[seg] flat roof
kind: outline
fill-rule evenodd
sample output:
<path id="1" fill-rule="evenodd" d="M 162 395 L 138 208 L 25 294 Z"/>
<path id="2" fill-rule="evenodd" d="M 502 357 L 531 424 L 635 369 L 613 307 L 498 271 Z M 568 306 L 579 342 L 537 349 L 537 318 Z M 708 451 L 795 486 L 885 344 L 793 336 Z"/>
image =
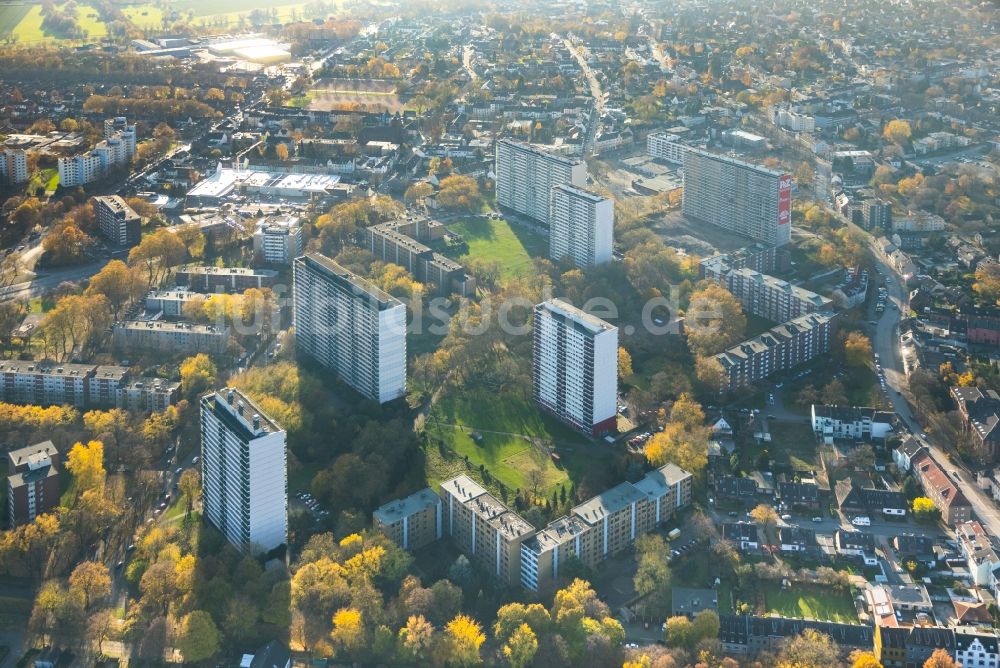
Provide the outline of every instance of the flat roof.
<path id="1" fill-rule="evenodd" d="M 428 487 L 406 497 L 388 502 L 375 510 L 373 514 L 376 519 L 384 524 L 392 525 L 405 518 L 441 503 L 441 499 L 432 489 Z"/>
<path id="2" fill-rule="evenodd" d="M 593 334 L 609 331 L 617 330 L 617 328 L 609 323 L 576 307 L 569 303 L 558 298 L 554 298 L 536 305 L 536 309 L 541 309 L 546 311 L 557 319 L 565 323 L 569 323 L 579 326 Z"/>
<path id="3" fill-rule="evenodd" d="M 611 488 L 573 508 L 571 512 L 589 524 L 593 524 L 607 516 L 615 513 L 635 503 L 646 499 L 646 495 L 628 482 L 623 482 Z"/>
<path id="4" fill-rule="evenodd" d="M 369 281 L 357 275 L 338 264 L 333 260 L 319 253 L 310 253 L 295 259 L 295 264 L 304 265 L 321 273 L 346 290 L 359 297 L 365 297 L 376 300 L 380 310 L 403 306 L 402 302 L 379 288 Z"/>
<path id="5" fill-rule="evenodd" d="M 268 433 L 284 432 L 282 428 L 269 417 L 245 394 L 236 388 L 226 387 L 211 394 L 205 395 L 202 399 L 202 403 L 209 405 L 215 415 L 227 425 L 227 427 L 248 441 L 258 438 Z M 253 423 L 253 416 L 257 416 L 259 420 L 259 429 L 255 430 Z M 242 404 L 243 409 L 242 414 L 239 409 Z"/>

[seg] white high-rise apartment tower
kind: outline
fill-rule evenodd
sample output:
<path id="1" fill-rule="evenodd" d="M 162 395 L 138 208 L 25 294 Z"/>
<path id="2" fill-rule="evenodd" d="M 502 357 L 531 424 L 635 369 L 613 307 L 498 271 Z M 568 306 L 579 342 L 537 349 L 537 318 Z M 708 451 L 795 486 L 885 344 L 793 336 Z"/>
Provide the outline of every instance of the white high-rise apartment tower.
<path id="1" fill-rule="evenodd" d="M 496 178 L 496 199 L 499 206 L 508 208 L 519 214 L 532 218 L 544 225 L 549 225 L 552 187 L 565 183 L 581 187 L 587 184 L 587 164 L 581 160 L 548 152 L 528 144 L 507 139 L 499 139 L 496 144 L 495 174 Z"/>
<path id="2" fill-rule="evenodd" d="M 783 245 L 791 240 L 791 177 L 786 173 L 698 149 L 689 148 L 684 154 L 683 212 L 685 216 L 723 228 L 771 245 Z"/>
<path id="3" fill-rule="evenodd" d="M 402 302 L 319 253 L 311 253 L 296 259 L 293 265 L 294 279 L 293 313 L 298 349 L 322 365 L 337 372 L 344 381 L 366 397 L 384 403 L 403 396 L 406 389 L 406 307 Z"/>
<path id="4" fill-rule="evenodd" d="M 287 542 L 287 480 L 286 433 L 241 392 L 230 387 L 201 398 L 202 477 L 205 518 L 221 531 L 231 543 L 248 553 L 267 552 Z"/>
<path id="5" fill-rule="evenodd" d="M 556 261 L 569 257 L 579 267 L 587 267 L 610 262 L 612 258 L 614 209 L 614 202 L 589 191 L 566 184 L 560 184 L 552 188 L 549 258 Z"/>
<path id="6" fill-rule="evenodd" d="M 555 415 L 576 429 L 591 435 L 597 435 L 614 431 L 616 426 L 617 404 L 617 378 L 618 328 L 559 299 L 552 299 L 535 306 L 533 330 L 533 388 L 535 401 L 544 409 Z"/>

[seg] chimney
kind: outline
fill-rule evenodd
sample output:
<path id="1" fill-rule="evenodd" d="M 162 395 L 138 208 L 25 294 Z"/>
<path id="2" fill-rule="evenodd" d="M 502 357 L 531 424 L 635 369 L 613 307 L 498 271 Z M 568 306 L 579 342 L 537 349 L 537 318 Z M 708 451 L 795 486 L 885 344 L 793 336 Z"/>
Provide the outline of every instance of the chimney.
<path id="1" fill-rule="evenodd" d="M 237 406 L 237 410 L 239 415 L 242 416 L 244 412 L 244 402 L 240 401 Z"/>
<path id="2" fill-rule="evenodd" d="M 252 419 L 253 423 L 253 428 L 255 432 L 260 430 L 260 417 L 258 414 L 254 414 Z"/>
<path id="3" fill-rule="evenodd" d="M 235 398 L 235 394 L 234 390 L 230 389 L 229 389 L 227 393 L 227 401 L 229 405 L 233 405 Z"/>

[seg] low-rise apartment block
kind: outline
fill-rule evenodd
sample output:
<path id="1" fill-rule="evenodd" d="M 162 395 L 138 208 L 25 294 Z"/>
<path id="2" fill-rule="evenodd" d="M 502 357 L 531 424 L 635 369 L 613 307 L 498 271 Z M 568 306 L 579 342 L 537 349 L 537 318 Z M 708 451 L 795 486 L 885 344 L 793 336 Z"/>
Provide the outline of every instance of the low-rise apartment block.
<path id="1" fill-rule="evenodd" d="M 179 286 L 187 286 L 187 290 L 206 293 L 229 292 L 241 292 L 253 288 L 272 288 L 276 285 L 278 273 L 273 270 L 238 267 L 227 267 L 197 266 L 178 270 L 176 274 L 176 281 Z"/>
<path id="2" fill-rule="evenodd" d="M 811 423 L 814 433 L 828 444 L 832 444 L 835 439 L 872 441 L 873 440 L 883 440 L 893 433 L 893 424 L 896 418 L 895 414 L 868 407 L 844 406 L 811 404 Z"/>
<path id="3" fill-rule="evenodd" d="M 790 369 L 829 352 L 835 323 L 835 316 L 830 314 L 812 313 L 791 320 L 775 327 L 759 336 L 739 344 L 715 356 L 723 371 L 719 391 L 724 392 L 736 390 L 766 378 L 779 371 Z"/>
<path id="4" fill-rule="evenodd" d="M 182 318 L 184 314 L 184 306 L 193 299 L 204 297 L 201 293 L 180 289 L 173 290 L 156 290 L 148 292 L 145 302 L 145 310 L 150 313 L 161 313 L 163 317 L 174 318 Z"/>
<path id="5" fill-rule="evenodd" d="M 957 526 L 972 519 L 972 510 L 971 505 L 961 489 L 956 484 L 948 473 L 923 449 L 911 461 L 911 467 L 926 496 L 932 500 L 941 513 L 942 518 L 947 525 Z"/>
<path id="6" fill-rule="evenodd" d="M 127 367 L 80 364 L 59 364 L 46 361 L 25 361 L 5 360 L 0 362 L 0 400 L 11 403 L 37 405 L 69 405 L 81 408 L 115 407 L 117 392 L 128 381 L 129 373 Z"/>
<path id="7" fill-rule="evenodd" d="M 451 537 L 456 546 L 472 560 L 504 584 L 515 587 L 520 581 L 521 561 L 521 543 L 535 533 L 535 528 L 467 476 L 461 475 L 441 484 L 441 491 L 444 501 L 444 532 Z"/>
<path id="8" fill-rule="evenodd" d="M 302 254 L 304 247 L 301 224 L 299 217 L 289 216 L 275 219 L 265 219 L 260 221 L 253 236 L 254 257 L 258 263 L 280 265 L 291 265 L 295 258 Z"/>
<path id="9" fill-rule="evenodd" d="M 474 294 L 476 283 L 474 278 L 467 273 L 461 264 L 432 250 L 424 241 L 435 241 L 445 236 L 447 230 L 440 223 L 423 218 L 409 217 L 404 219 L 374 225 L 366 229 L 366 247 L 378 259 L 403 266 L 419 281 L 432 286 L 441 293 L 455 293 L 465 296 Z"/>
<path id="10" fill-rule="evenodd" d="M 962 415 L 964 430 L 971 440 L 976 450 L 984 456 L 988 461 L 995 462 L 1000 458 L 1000 395 L 994 390 L 983 391 L 976 387 L 952 387 L 950 392 Z"/>
<path id="11" fill-rule="evenodd" d="M 555 520 L 521 545 L 521 585 L 533 591 L 550 591 L 557 581 L 561 565 L 573 555 L 589 567 L 595 567 L 603 560 L 630 547 L 638 536 L 651 532 L 661 523 L 669 519 L 680 509 L 691 503 L 692 475 L 673 464 L 666 464 L 633 483 L 624 482 L 573 508 L 568 515 Z"/>
<path id="12" fill-rule="evenodd" d="M 169 381 L 162 379 L 147 379 L 139 380 L 124 385 L 118 390 L 116 398 L 116 406 L 126 410 L 142 412 L 162 412 L 178 402 L 180 383 L 175 381 Z"/>
<path id="13" fill-rule="evenodd" d="M 669 132 L 654 132 L 647 135 L 647 153 L 651 158 L 662 160 L 669 163 L 677 165 L 682 165 L 684 161 L 684 154 L 688 148 L 681 140 L 680 136 Z"/>
<path id="14" fill-rule="evenodd" d="M 426 488 L 406 497 L 391 501 L 378 508 L 373 514 L 373 526 L 384 534 L 397 545 L 404 549 L 418 549 L 441 538 L 443 528 L 442 517 L 443 501 L 431 488 Z"/>
<path id="15" fill-rule="evenodd" d="M 7 503 L 9 529 L 21 524 L 32 522 L 39 516 L 58 506 L 60 501 L 59 464 L 59 454 L 51 440 L 8 452 Z"/>
<path id="16" fill-rule="evenodd" d="M 810 313 L 828 310 L 832 307 L 832 300 L 778 278 L 747 268 L 728 271 L 718 280 L 740 301 L 747 313 L 776 322 L 783 322 Z"/>
<path id="17" fill-rule="evenodd" d="M 157 350 L 167 352 L 223 354 L 226 350 L 230 334 L 229 327 L 210 324 L 199 324 L 184 322 L 170 322 L 154 320 L 134 320 L 115 323 L 112 329 L 112 338 L 114 347 L 121 350 Z"/>

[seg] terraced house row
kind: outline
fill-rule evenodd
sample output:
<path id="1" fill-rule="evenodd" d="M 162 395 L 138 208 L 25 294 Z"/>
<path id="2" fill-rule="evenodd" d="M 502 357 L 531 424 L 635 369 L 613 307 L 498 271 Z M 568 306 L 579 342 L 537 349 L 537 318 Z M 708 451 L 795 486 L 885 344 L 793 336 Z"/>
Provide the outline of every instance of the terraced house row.
<path id="1" fill-rule="evenodd" d="M 553 590 L 567 561 L 576 558 L 589 567 L 595 567 L 605 559 L 630 547 L 639 536 L 651 532 L 691 502 L 692 474 L 672 464 L 667 464 L 648 473 L 636 483 L 624 482 L 580 504 L 542 529 L 537 529 L 468 476 L 462 475 L 442 483 L 438 495 L 428 488 L 402 499 L 389 502 L 374 512 L 374 526 L 404 549 L 416 549 L 447 535 L 459 549 L 480 567 L 506 585 L 520 585 L 531 591 L 546 592 Z"/>

